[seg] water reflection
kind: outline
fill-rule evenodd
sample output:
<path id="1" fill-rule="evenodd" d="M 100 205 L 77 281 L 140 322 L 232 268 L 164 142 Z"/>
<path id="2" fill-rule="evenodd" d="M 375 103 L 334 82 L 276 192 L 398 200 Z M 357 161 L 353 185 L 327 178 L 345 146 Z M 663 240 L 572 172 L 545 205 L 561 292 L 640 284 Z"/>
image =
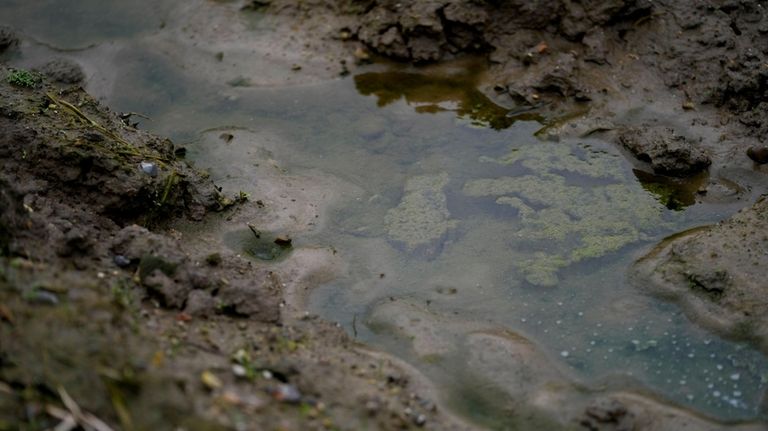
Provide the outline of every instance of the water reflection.
<path id="1" fill-rule="evenodd" d="M 710 179 L 707 171 L 703 172 L 687 178 L 676 178 L 658 175 L 634 168 L 633 172 L 638 181 L 642 184 L 643 188 L 652 194 L 662 205 L 671 210 L 679 211 L 696 203 L 698 198 L 706 192 L 705 187 Z"/>
<path id="2" fill-rule="evenodd" d="M 484 68 L 478 64 L 452 73 L 429 74 L 394 70 L 386 72 L 365 73 L 354 76 L 355 85 L 360 94 L 377 96 L 377 106 L 384 107 L 403 99 L 419 113 L 454 112 L 458 117 L 469 119 L 473 125 L 499 130 L 509 128 L 515 121 L 522 119 L 520 115 L 510 116 L 510 110 L 497 105 L 478 89 L 479 77 Z M 531 120 L 536 116 L 530 115 Z"/>

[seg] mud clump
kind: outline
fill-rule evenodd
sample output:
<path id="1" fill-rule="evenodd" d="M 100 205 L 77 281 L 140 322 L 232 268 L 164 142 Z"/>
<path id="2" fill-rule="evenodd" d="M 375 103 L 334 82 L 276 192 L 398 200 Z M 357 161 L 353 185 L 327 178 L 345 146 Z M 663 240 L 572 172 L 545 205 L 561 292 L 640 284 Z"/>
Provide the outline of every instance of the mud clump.
<path id="1" fill-rule="evenodd" d="M 1 54 L 18 44 L 18 39 L 15 33 L 9 28 L 4 26 L 0 26 L 0 54 Z"/>
<path id="2" fill-rule="evenodd" d="M 683 177 L 697 173 L 707 168 L 711 163 L 709 156 L 699 148 L 693 140 L 676 133 L 674 129 L 667 127 L 652 127 L 644 126 L 637 128 L 632 128 L 622 131 L 618 138 L 619 143 L 633 154 L 637 159 L 649 163 L 655 173 L 668 176 Z"/>
<path id="3" fill-rule="evenodd" d="M 681 304 L 688 317 L 706 327 L 731 338 L 753 340 L 764 352 L 768 347 L 768 304 L 764 266 L 765 262 L 765 251 L 768 247 L 768 200 L 761 198 L 757 203 L 723 222 L 709 228 L 699 230 L 666 241 L 635 265 L 632 275 L 638 287 L 648 292 Z"/>
<path id="4" fill-rule="evenodd" d="M 583 418 L 579 423 L 587 429 L 593 431 L 604 429 L 609 426 L 613 426 L 617 429 L 635 429 L 635 423 L 637 421 L 633 413 L 630 413 L 625 405 L 614 399 L 602 398 L 596 400 L 586 408 Z"/>
<path id="5" fill-rule="evenodd" d="M 435 61 L 455 54 L 469 52 L 487 52 L 496 49 L 504 49 L 504 35 L 511 34 L 511 30 L 536 30 L 544 28 L 561 32 L 571 39 L 577 40 L 594 27 L 648 13 L 651 5 L 642 1 L 604 1 L 585 4 L 570 2 L 527 2 L 521 1 L 499 2 L 437 1 L 409 3 L 383 0 L 378 1 L 352 2 L 355 6 L 366 11 L 360 17 L 360 25 L 353 30 L 359 39 L 375 52 L 387 56 L 416 62 Z"/>
<path id="6" fill-rule="evenodd" d="M 128 265 L 123 269 L 134 270 L 138 274 L 141 284 L 157 297 L 164 306 L 177 309 L 184 309 L 192 315 L 208 316 L 218 313 L 230 314 L 273 323 L 279 320 L 279 304 L 281 297 L 280 283 L 277 275 L 267 270 L 256 270 L 238 259 L 227 259 L 216 265 L 199 266 L 184 252 L 180 243 L 166 236 L 153 233 L 144 228 L 134 225 L 123 229 L 116 234 L 111 250 L 114 255 L 127 259 Z"/>
<path id="7" fill-rule="evenodd" d="M 81 84 L 85 79 L 85 75 L 80 66 L 76 63 L 70 60 L 64 59 L 56 59 L 48 62 L 39 68 L 39 72 L 43 74 L 53 81 L 64 84 Z"/>

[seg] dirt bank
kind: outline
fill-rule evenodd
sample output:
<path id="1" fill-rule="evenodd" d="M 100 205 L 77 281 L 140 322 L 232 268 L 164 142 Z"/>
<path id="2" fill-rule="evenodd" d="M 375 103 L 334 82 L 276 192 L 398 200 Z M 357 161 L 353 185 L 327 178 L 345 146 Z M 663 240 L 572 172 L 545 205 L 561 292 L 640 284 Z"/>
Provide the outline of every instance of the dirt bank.
<path id="1" fill-rule="evenodd" d="M 651 293 L 679 302 L 691 319 L 725 336 L 753 341 L 764 351 L 768 351 L 768 321 L 766 315 L 768 308 L 768 284 L 765 279 L 765 265 L 768 258 L 768 201 L 762 199 L 753 206 L 714 226 L 702 228 L 670 238 L 636 264 L 633 276 L 638 287 Z"/>
<path id="2" fill-rule="evenodd" d="M 373 55 L 422 64 L 474 53 L 485 54 L 492 65 L 485 89 L 496 101 L 508 107 L 559 115 L 577 110 L 588 111 L 590 117 L 607 119 L 616 115 L 621 102 L 631 101 L 653 103 L 671 95 L 676 99 L 674 109 L 679 114 L 695 110 L 703 111 L 691 118 L 710 122 L 709 108 L 718 109 L 717 125 L 731 125 L 721 139 L 723 146 L 732 145 L 744 151 L 735 140 L 764 141 L 767 127 L 765 95 L 768 90 L 767 43 L 768 20 L 761 1 L 698 1 L 691 4 L 671 1 L 619 0 L 535 2 L 521 1 L 497 2 L 487 1 L 439 0 L 424 2 L 398 2 L 394 0 L 353 0 L 294 2 L 274 0 L 268 2 L 250 2 L 274 13 L 296 16 L 305 27 L 317 31 L 316 22 L 324 22 L 325 40 L 346 41 L 357 62 L 365 62 Z"/>
<path id="3" fill-rule="evenodd" d="M 437 409 L 431 387 L 405 365 L 383 355 L 361 350 L 337 327 L 307 315 L 298 320 L 283 314 L 283 273 L 217 248 L 194 249 L 184 245 L 179 233 L 165 228 L 172 220 L 225 217 L 236 207 L 259 206 L 241 194 L 228 199 L 205 175 L 182 160 L 183 149 L 164 139 L 133 128 L 130 116 L 110 112 L 76 85 L 57 83 L 40 74 L 1 67 L 0 74 L 0 160 L 4 169 L 0 176 L 0 412 L 0 429 L 48 429 L 70 420 L 88 429 L 410 429 L 467 429 L 459 421 Z M 59 68 L 48 74 L 58 77 Z"/>

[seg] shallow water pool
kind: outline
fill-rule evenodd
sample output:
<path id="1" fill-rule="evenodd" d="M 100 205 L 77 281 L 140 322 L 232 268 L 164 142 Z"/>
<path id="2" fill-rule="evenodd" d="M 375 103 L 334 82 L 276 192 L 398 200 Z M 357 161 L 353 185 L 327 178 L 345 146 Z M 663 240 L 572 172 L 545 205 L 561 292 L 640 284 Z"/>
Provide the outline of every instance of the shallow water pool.
<path id="1" fill-rule="evenodd" d="M 164 26 L 165 6 L 159 6 L 154 24 L 138 20 L 123 6 L 110 6 L 103 23 L 75 33 L 66 25 L 45 26 L 51 20 L 11 1 L 10 12 L 26 24 L 37 41 L 27 55 L 13 60 L 25 65 L 51 52 L 80 61 L 96 71 L 91 82 L 104 82 L 96 66 L 108 69 L 113 86 L 91 88 L 118 110 L 140 112 L 152 118 L 141 127 L 170 136 L 190 149 L 189 158 L 209 171 L 226 190 L 250 192 L 257 186 L 253 153 L 279 161 L 280 168 L 300 176 L 308 172 L 341 181 L 356 192 L 342 195 L 321 227 L 296 240 L 297 246 L 332 246 L 349 265 L 346 273 L 312 292 L 309 310 L 340 324 L 358 340 L 407 359 L 434 380 L 454 407 L 481 422 L 499 429 L 515 421 L 506 418 L 509 393 L 488 383 L 488 373 L 470 368 L 466 351 L 426 347 L 420 352 L 409 337 L 388 330 L 400 316 L 387 311 L 385 304 L 401 301 L 438 317 L 424 324 L 437 341 L 445 338 L 441 322 L 450 322 L 452 334 L 475 331 L 479 327 L 510 331 L 527 337 L 572 380 L 591 391 L 621 388 L 638 391 L 725 420 L 765 419 L 761 401 L 768 385 L 768 361 L 748 345 L 725 341 L 691 324 L 676 307 L 648 297 L 632 286 L 626 272 L 631 263 L 667 235 L 727 217 L 743 204 L 671 204 L 659 188 L 640 183 L 631 161 L 613 145 L 598 138 L 540 139 L 544 121 L 535 115 L 514 112 L 497 105 L 476 89 L 482 70 L 473 61 L 430 72 L 379 65 L 357 75 L 313 85 L 265 88 L 227 81 L 213 82 L 158 51 L 151 37 Z M 119 39 L 108 60 L 94 60 L 94 52 Z M 232 143 L 204 138 L 215 131 L 232 131 Z M 221 241 L 260 257 L 231 234 Z M 76 9 L 56 22 L 75 22 L 84 16 Z M 94 2 L 79 2 L 88 11 Z"/>

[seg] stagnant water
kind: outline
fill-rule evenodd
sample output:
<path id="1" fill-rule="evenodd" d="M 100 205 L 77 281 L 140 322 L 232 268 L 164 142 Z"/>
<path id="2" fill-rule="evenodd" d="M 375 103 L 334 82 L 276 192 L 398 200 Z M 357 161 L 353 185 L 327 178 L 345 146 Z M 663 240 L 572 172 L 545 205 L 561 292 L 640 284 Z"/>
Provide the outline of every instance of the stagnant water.
<path id="1" fill-rule="evenodd" d="M 252 153 L 269 140 L 274 159 L 293 174 L 318 173 L 353 186 L 356 192 L 338 202 L 324 228 L 297 239 L 297 245 L 332 246 L 350 265 L 345 275 L 314 290 L 310 310 L 343 325 L 356 339 L 407 359 L 438 383 L 455 408 L 490 426 L 505 426 L 503 398 L 481 370 L 469 369 L 461 349 L 441 355 L 420 354 L 408 336 L 391 329 L 401 313 L 417 308 L 437 317 L 432 329 L 440 339 L 441 322 L 507 329 L 531 338 L 580 382 L 592 387 L 630 387 L 718 418 L 729 420 L 763 418 L 760 403 L 768 384 L 768 363 L 763 355 L 746 345 L 723 340 L 693 325 L 672 305 L 647 297 L 630 285 L 626 272 L 631 262 L 664 237 L 684 229 L 717 221 L 733 213 L 740 204 L 694 204 L 686 198 L 672 204 L 661 186 L 641 183 L 625 156 L 612 144 L 593 138 L 547 141 L 535 136 L 544 126 L 531 117 L 510 115 L 475 89 L 476 72 L 471 63 L 455 67 L 452 74 L 424 74 L 419 71 L 377 66 L 357 75 L 312 85 L 268 88 L 232 86 L 233 82 L 213 82 L 181 67 L 150 42 L 164 27 L 164 19 L 175 2 L 112 3 L 47 1 L 31 8 L 26 2 L 9 1 L 0 22 L 21 28 L 35 40 L 11 60 L 22 67 L 49 55 L 74 58 L 86 65 L 90 88 L 117 110 L 141 112 L 153 118 L 142 127 L 170 136 L 190 149 L 189 157 L 230 190 L 250 191 L 259 180 L 254 173 Z M 225 149 L 217 138 L 220 129 L 235 135 Z M 221 239 L 238 249 L 244 242 L 230 237 Z M 256 19 L 252 31 L 270 31 Z"/>

